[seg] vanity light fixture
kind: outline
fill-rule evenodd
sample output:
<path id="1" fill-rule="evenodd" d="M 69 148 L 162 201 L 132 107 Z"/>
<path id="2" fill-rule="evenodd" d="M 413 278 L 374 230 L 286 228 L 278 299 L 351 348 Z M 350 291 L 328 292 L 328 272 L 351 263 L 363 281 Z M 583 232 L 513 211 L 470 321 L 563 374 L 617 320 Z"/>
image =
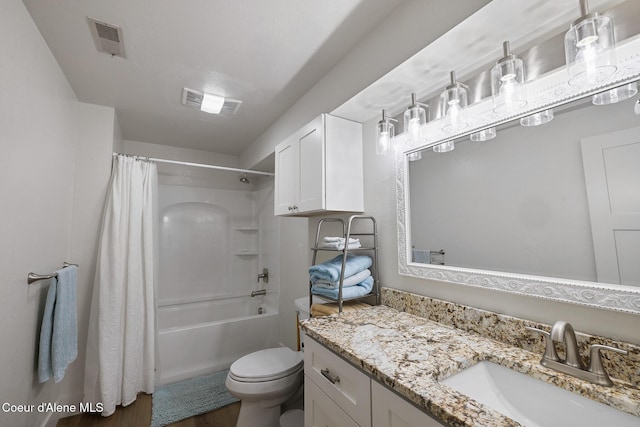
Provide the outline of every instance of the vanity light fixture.
<path id="1" fill-rule="evenodd" d="M 453 133 L 461 130 L 469 126 L 466 117 L 467 97 L 467 86 L 456 81 L 455 71 L 451 71 L 450 75 L 451 79 L 451 84 L 440 94 L 440 110 L 442 113 L 442 130 L 446 133 Z"/>
<path id="2" fill-rule="evenodd" d="M 529 127 L 538 126 L 545 124 L 553 120 L 554 116 L 553 109 L 548 109 L 537 113 L 520 118 L 520 125 L 525 127 Z"/>
<path id="3" fill-rule="evenodd" d="M 455 144 L 453 140 L 451 140 L 440 144 L 433 146 L 433 151 L 437 153 L 444 153 L 452 151 L 455 149 Z"/>
<path id="4" fill-rule="evenodd" d="M 425 125 L 429 119 L 428 110 L 429 106 L 417 102 L 415 93 L 411 93 L 411 104 L 404 113 L 404 129 L 406 136 L 406 142 L 409 147 L 420 145 L 426 139 L 423 135 L 423 125 Z"/>
<path id="5" fill-rule="evenodd" d="M 382 120 L 379 121 L 377 127 L 376 154 L 380 155 L 384 155 L 390 148 L 391 140 L 395 135 L 394 130 L 394 126 L 392 122 L 397 120 L 386 116 L 386 112 L 383 108 L 382 113 Z"/>
<path id="6" fill-rule="evenodd" d="M 525 81 L 525 74 L 523 61 L 511 53 L 509 41 L 503 41 L 503 48 L 504 55 L 491 70 L 491 87 L 494 106 L 494 112 L 501 113 L 517 110 L 527 105 Z"/>
<path id="7" fill-rule="evenodd" d="M 579 0 L 580 5 L 581 17 L 572 24 L 570 29 L 565 35 L 565 50 L 566 62 L 570 78 L 569 85 L 582 86 L 600 83 L 617 71 L 617 65 L 615 51 L 615 40 L 612 19 L 607 16 L 589 12 L 588 0 Z"/>
<path id="8" fill-rule="evenodd" d="M 470 140 L 476 142 L 481 142 L 490 140 L 496 137 L 497 134 L 495 126 L 490 128 L 484 129 L 477 132 L 471 134 L 470 136 Z"/>
<path id="9" fill-rule="evenodd" d="M 632 83 L 593 95 L 592 100 L 593 105 L 607 105 L 616 103 L 630 98 L 634 96 L 638 93 L 638 87 L 636 82 L 632 82 Z"/>

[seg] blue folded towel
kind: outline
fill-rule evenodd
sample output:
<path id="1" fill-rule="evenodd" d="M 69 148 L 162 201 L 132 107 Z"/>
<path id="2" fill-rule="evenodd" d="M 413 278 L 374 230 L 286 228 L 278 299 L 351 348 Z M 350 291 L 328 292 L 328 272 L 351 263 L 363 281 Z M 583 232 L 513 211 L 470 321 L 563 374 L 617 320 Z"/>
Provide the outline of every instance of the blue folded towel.
<path id="1" fill-rule="evenodd" d="M 372 276 L 367 277 L 367 278 L 357 285 L 343 288 L 342 293 L 342 298 L 345 299 L 359 297 L 364 296 L 370 293 L 373 287 L 374 281 Z M 335 299 L 339 298 L 338 297 L 338 289 L 329 289 L 321 287 L 312 286 L 311 293 L 316 295 L 325 296 Z"/>
<path id="2" fill-rule="evenodd" d="M 53 377 L 55 383 L 60 382 L 64 376 L 67 367 L 77 356 L 77 300 L 76 296 L 77 280 L 77 266 L 70 266 L 56 272 L 58 278 L 54 276 L 51 280 L 47 296 L 40 336 L 38 371 L 39 382 L 43 383 Z"/>
<path id="3" fill-rule="evenodd" d="M 339 281 L 342 267 L 343 254 L 323 263 L 311 266 L 308 270 L 312 281 L 320 279 L 333 282 L 334 281 Z M 348 277 L 367 269 L 371 266 L 372 260 L 369 256 L 363 255 L 357 255 L 347 254 L 347 259 L 345 267 L 344 277 Z"/>
<path id="4" fill-rule="evenodd" d="M 348 277 L 345 277 L 342 284 L 343 288 L 357 285 L 359 284 L 368 277 L 372 275 L 369 269 L 366 269 L 353 275 Z M 322 288 L 332 289 L 336 289 L 339 287 L 340 281 L 329 281 L 322 279 L 318 279 L 313 276 L 311 281 L 314 286 Z"/>

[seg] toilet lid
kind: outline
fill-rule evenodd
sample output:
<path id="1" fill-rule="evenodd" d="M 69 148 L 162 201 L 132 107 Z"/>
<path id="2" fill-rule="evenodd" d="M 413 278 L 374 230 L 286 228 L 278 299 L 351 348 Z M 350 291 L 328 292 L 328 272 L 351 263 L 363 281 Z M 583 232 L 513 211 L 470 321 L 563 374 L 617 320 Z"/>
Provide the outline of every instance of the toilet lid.
<path id="1" fill-rule="evenodd" d="M 251 382 L 258 382 L 274 380 L 285 377 L 301 369 L 303 365 L 303 355 L 299 352 L 295 352 L 285 347 L 262 350 L 258 351 L 245 356 L 235 361 L 230 368 L 230 376 L 238 381 Z"/>

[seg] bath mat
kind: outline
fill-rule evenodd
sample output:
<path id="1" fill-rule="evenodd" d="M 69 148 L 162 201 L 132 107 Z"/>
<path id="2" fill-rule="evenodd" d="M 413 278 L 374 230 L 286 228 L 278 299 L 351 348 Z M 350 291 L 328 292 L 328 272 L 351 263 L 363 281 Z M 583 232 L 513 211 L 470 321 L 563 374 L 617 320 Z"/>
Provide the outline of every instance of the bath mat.
<path id="1" fill-rule="evenodd" d="M 228 370 L 213 374 L 166 385 L 156 390 L 153 394 L 153 399 L 151 427 L 161 427 L 187 418 L 214 410 L 238 401 L 235 397 L 229 394 L 224 384 Z"/>

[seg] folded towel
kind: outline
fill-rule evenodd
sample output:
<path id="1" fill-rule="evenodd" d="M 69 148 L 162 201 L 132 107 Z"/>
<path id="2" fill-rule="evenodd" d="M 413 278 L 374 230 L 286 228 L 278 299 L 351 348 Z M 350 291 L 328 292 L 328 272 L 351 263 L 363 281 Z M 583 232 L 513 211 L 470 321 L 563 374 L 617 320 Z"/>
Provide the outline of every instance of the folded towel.
<path id="1" fill-rule="evenodd" d="M 77 356 L 77 304 L 76 300 L 77 276 L 77 266 L 69 266 L 56 272 L 58 277 L 54 276 L 51 280 L 47 296 L 40 336 L 38 368 L 39 383 L 43 383 L 53 377 L 55 383 L 60 382 L 64 376 L 67 367 Z"/>
<path id="2" fill-rule="evenodd" d="M 323 241 L 327 243 L 332 243 L 336 242 L 344 244 L 345 240 L 345 238 L 341 237 L 332 237 L 328 236 L 330 237 L 325 237 L 324 236 Z M 359 239 L 349 238 L 349 244 L 358 243 L 359 243 Z"/>
<path id="3" fill-rule="evenodd" d="M 308 271 L 312 280 L 317 279 L 323 279 L 329 281 L 339 281 L 342 268 L 343 255 L 338 255 L 338 256 L 326 262 L 309 267 Z M 347 259 L 345 267 L 344 277 L 348 277 L 368 268 L 372 265 L 372 260 L 369 256 L 363 255 L 357 255 L 347 254 Z"/>
<path id="4" fill-rule="evenodd" d="M 317 303 L 312 305 L 310 311 L 312 317 L 316 317 L 338 313 L 339 313 L 338 303 L 327 303 L 323 304 Z M 369 304 L 353 301 L 343 302 L 342 312 L 346 312 L 353 311 L 364 308 L 370 307 Z"/>
<path id="5" fill-rule="evenodd" d="M 367 269 L 345 278 L 344 279 L 342 287 L 354 286 L 360 283 L 365 279 L 371 275 L 371 270 Z M 311 280 L 312 284 L 318 287 L 329 289 L 336 289 L 339 285 L 339 281 L 329 281 L 313 277 Z"/>
<path id="6" fill-rule="evenodd" d="M 344 249 L 344 242 L 322 242 L 319 246 L 319 247 L 323 248 L 327 248 L 338 249 L 340 250 Z M 352 243 L 350 242 L 348 246 L 348 249 L 356 249 L 361 247 L 361 246 L 360 242 L 356 242 Z"/>
<path id="7" fill-rule="evenodd" d="M 342 298 L 345 299 L 354 298 L 364 296 L 370 293 L 373 287 L 373 277 L 369 275 L 365 280 L 358 284 L 354 286 L 347 287 L 342 289 Z M 329 289 L 313 286 L 311 288 L 311 293 L 317 295 L 329 297 L 337 300 L 339 289 Z"/>

